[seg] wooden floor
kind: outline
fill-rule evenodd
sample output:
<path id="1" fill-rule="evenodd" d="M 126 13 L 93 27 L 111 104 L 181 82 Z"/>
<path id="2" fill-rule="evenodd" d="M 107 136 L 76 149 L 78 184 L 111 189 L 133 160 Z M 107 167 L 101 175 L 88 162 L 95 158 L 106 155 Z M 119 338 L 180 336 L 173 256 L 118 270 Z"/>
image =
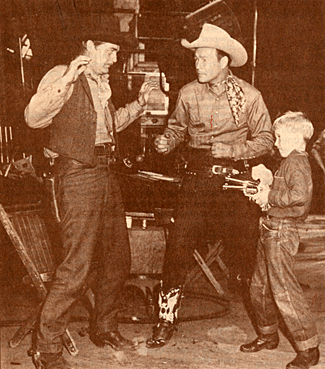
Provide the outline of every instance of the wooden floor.
<path id="1" fill-rule="evenodd" d="M 277 369 L 284 368 L 295 356 L 294 350 L 281 332 L 279 348 L 271 351 L 265 350 L 258 353 L 250 354 L 239 352 L 239 346 L 243 343 L 255 339 L 256 335 L 252 323 L 244 306 L 242 294 L 232 292 L 229 313 L 216 318 L 181 322 L 177 331 L 169 344 L 163 348 L 148 350 L 145 346 L 145 339 L 151 335 L 152 324 L 120 324 L 120 331 L 128 338 L 138 341 L 140 347 L 132 353 L 117 352 L 109 348 L 99 349 L 92 344 L 87 335 L 83 335 L 88 324 L 87 320 L 75 319 L 70 324 L 69 329 L 80 352 L 76 357 L 69 356 L 67 352 L 63 353 L 75 368 L 104 369 L 129 369 L 133 368 L 162 369 L 193 369 L 197 368 L 212 369 Z M 296 273 L 306 296 L 316 323 L 321 341 L 320 347 L 321 355 L 320 362 L 316 368 L 325 368 L 325 216 L 315 216 L 308 219 L 300 228 L 301 244 L 302 248 L 296 259 Z M 17 348 L 8 348 L 8 342 L 18 328 L 18 321 L 26 318 L 37 302 L 32 290 L 21 286 L 13 281 L 18 277 L 14 275 L 12 280 L 0 284 L 0 311 L 1 369 L 12 369 L 16 368 L 33 369 L 34 367 L 27 353 L 31 345 L 31 335 L 27 336 Z M 205 315 L 218 311 L 216 303 L 198 299 L 191 308 L 189 316 Z M 207 280 L 202 277 L 195 287 L 201 293 L 214 294 L 214 290 Z M 180 317 L 188 307 L 188 301 L 185 294 Z M 86 318 L 80 306 L 75 315 Z M 227 283 L 223 280 L 223 287 L 228 288 Z M 139 308 L 135 303 L 135 309 Z"/>
<path id="2" fill-rule="evenodd" d="M 279 347 L 275 350 L 270 351 L 264 350 L 258 353 L 246 354 L 239 351 L 239 345 L 255 338 L 255 332 L 244 306 L 242 299 L 239 294 L 233 294 L 230 304 L 230 313 L 220 318 L 180 323 L 178 330 L 168 345 L 160 349 L 149 350 L 145 348 L 144 340 L 151 334 L 151 324 L 120 324 L 120 330 L 127 337 L 138 341 L 140 347 L 132 353 L 116 352 L 110 348 L 99 349 L 92 344 L 87 335 L 82 337 L 79 333 L 83 331 L 88 322 L 72 322 L 69 328 L 79 350 L 79 354 L 75 357 L 70 357 L 66 351 L 64 356 L 77 368 L 106 369 L 119 369 L 144 368 L 151 369 L 160 368 L 177 369 L 194 368 L 213 369 L 217 368 L 224 369 L 258 369 L 265 368 L 272 369 L 285 368 L 286 364 L 294 358 L 295 354 L 288 340 L 280 333 L 281 338 Z M 321 340 L 321 359 L 319 364 L 316 368 L 325 368 L 325 262 L 297 262 L 297 271 L 316 322 Z M 31 337 L 27 336 L 19 347 L 14 349 L 8 347 L 8 341 L 17 330 L 17 326 L 7 326 L 0 329 L 1 346 L 1 369 L 25 368 L 30 369 L 35 368 L 26 353 L 30 347 Z M 18 303 L 21 314 L 28 315 L 30 294 L 14 299 L 1 293 L 1 312 L 5 311 L 7 322 L 14 324 L 18 316 L 14 316 Z M 203 289 L 210 287 L 206 284 Z"/>

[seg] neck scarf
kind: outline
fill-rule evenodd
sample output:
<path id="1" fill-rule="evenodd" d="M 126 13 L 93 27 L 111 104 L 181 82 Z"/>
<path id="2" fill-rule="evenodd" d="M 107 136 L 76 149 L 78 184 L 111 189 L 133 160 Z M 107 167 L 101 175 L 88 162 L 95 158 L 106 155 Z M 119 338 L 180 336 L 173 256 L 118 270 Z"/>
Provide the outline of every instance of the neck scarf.
<path id="1" fill-rule="evenodd" d="M 244 110 L 246 100 L 245 97 L 243 90 L 236 81 L 233 75 L 229 75 L 225 80 L 226 92 L 227 97 L 235 122 L 236 125 L 239 126 L 239 112 Z"/>

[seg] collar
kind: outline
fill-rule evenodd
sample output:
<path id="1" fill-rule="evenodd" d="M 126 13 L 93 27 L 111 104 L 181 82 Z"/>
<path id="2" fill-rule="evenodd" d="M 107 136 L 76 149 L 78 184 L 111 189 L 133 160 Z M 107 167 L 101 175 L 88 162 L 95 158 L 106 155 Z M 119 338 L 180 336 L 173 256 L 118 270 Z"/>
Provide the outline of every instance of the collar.
<path id="1" fill-rule="evenodd" d="M 305 150 L 301 151 L 301 150 L 294 149 L 288 156 L 288 157 L 291 156 L 289 157 L 293 156 L 298 155 L 308 156 L 308 154 Z"/>
<path id="2" fill-rule="evenodd" d="M 216 83 L 208 83 L 208 87 L 214 94 L 219 95 L 225 92 L 226 90 L 226 81 L 229 76 L 233 74 L 232 73 L 229 69 L 229 72 L 225 79 Z"/>
<path id="3" fill-rule="evenodd" d="M 109 83 L 109 74 L 98 75 L 98 74 L 93 71 L 93 69 L 89 68 L 87 68 L 84 73 L 86 77 L 95 81 L 98 83 L 100 80 L 100 82 Z"/>
<path id="4" fill-rule="evenodd" d="M 107 101 L 108 101 L 112 94 L 112 92 L 109 83 L 108 74 L 103 75 L 99 75 L 95 73 L 92 69 L 88 68 L 87 68 L 85 72 L 84 72 L 86 77 L 96 82 L 98 86 L 98 97 L 103 108 L 104 109 L 105 109 L 107 105 Z"/>
<path id="5" fill-rule="evenodd" d="M 246 101 L 244 93 L 242 87 L 239 85 L 231 71 L 229 70 L 228 76 L 224 80 L 219 82 L 215 84 L 208 84 L 209 88 L 214 94 L 219 95 L 225 91 L 227 96 L 228 101 L 230 106 L 235 123 L 238 127 L 240 124 L 239 113 L 244 111 Z"/>

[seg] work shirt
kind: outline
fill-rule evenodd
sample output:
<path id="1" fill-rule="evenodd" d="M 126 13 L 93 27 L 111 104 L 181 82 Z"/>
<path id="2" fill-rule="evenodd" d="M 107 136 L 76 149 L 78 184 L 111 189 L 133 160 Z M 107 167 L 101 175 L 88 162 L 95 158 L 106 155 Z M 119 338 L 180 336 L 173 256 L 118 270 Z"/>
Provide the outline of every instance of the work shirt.
<path id="1" fill-rule="evenodd" d="M 268 200 L 271 207 L 268 211 L 268 215 L 280 218 L 295 218 L 298 220 L 303 220 L 307 217 L 311 204 L 313 187 L 311 169 L 307 152 L 294 150 L 281 163 L 279 168 L 275 173 L 273 182 L 268 196 Z"/>
<path id="2" fill-rule="evenodd" d="M 52 123 L 52 119 L 57 115 L 71 96 L 73 91 L 73 84 L 67 84 L 63 82 L 62 78 L 67 69 L 67 66 L 59 65 L 50 70 L 43 78 L 39 84 L 37 92 L 32 98 L 25 110 L 25 119 L 28 125 L 32 128 L 44 128 L 48 126 Z M 107 104 L 102 104 L 100 100 L 100 90 L 97 82 L 86 71 L 85 74 L 90 88 L 97 117 L 96 144 L 107 142 L 113 142 L 112 129 L 112 118 L 109 110 Z M 119 109 L 115 113 L 115 121 L 116 131 L 120 132 L 135 120 L 144 110 L 137 101 L 135 101 Z M 107 75 L 102 77 L 108 83 Z M 108 101 L 109 95 L 106 96 Z"/>
<path id="3" fill-rule="evenodd" d="M 272 148 L 273 144 L 273 137 L 271 131 L 271 122 L 269 114 L 260 92 L 252 86 L 239 78 L 233 76 L 236 82 L 242 89 L 246 100 L 243 111 L 239 112 L 239 123 L 236 124 L 229 104 L 224 81 L 215 85 L 211 85 L 207 83 L 200 83 L 196 80 L 181 88 L 175 110 L 168 121 L 168 126 L 164 132 L 170 139 L 170 145 L 173 148 L 188 139 L 188 145 L 193 148 L 210 150 L 212 145 L 210 141 L 213 137 L 223 143 L 230 145 L 232 154 L 231 158 L 237 160 L 254 158 L 269 152 Z M 250 136 L 248 140 L 246 136 Z"/>

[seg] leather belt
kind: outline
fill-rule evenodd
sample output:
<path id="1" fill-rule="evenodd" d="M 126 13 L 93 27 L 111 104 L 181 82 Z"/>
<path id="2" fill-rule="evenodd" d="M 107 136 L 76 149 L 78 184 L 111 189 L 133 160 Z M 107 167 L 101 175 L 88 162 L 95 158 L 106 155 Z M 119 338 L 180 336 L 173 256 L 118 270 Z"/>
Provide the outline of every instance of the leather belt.
<path id="1" fill-rule="evenodd" d="M 296 218 L 281 218 L 269 215 L 267 215 L 266 214 L 265 219 L 276 222 L 284 224 L 294 224 L 298 221 L 297 220 Z"/>
<path id="2" fill-rule="evenodd" d="M 197 169 L 193 168 L 194 169 L 188 169 L 186 170 L 186 174 L 191 175 L 203 176 L 208 177 L 212 177 L 215 175 L 225 175 L 223 176 L 232 175 L 236 175 L 241 173 L 237 170 L 230 167 L 226 167 L 221 165 L 212 165 L 214 166 Z"/>
<path id="3" fill-rule="evenodd" d="M 108 143 L 108 142 L 106 143 L 96 144 L 94 150 L 94 152 L 95 156 L 100 157 L 112 157 L 113 155 L 114 149 L 113 151 L 114 146 L 113 143 Z"/>

